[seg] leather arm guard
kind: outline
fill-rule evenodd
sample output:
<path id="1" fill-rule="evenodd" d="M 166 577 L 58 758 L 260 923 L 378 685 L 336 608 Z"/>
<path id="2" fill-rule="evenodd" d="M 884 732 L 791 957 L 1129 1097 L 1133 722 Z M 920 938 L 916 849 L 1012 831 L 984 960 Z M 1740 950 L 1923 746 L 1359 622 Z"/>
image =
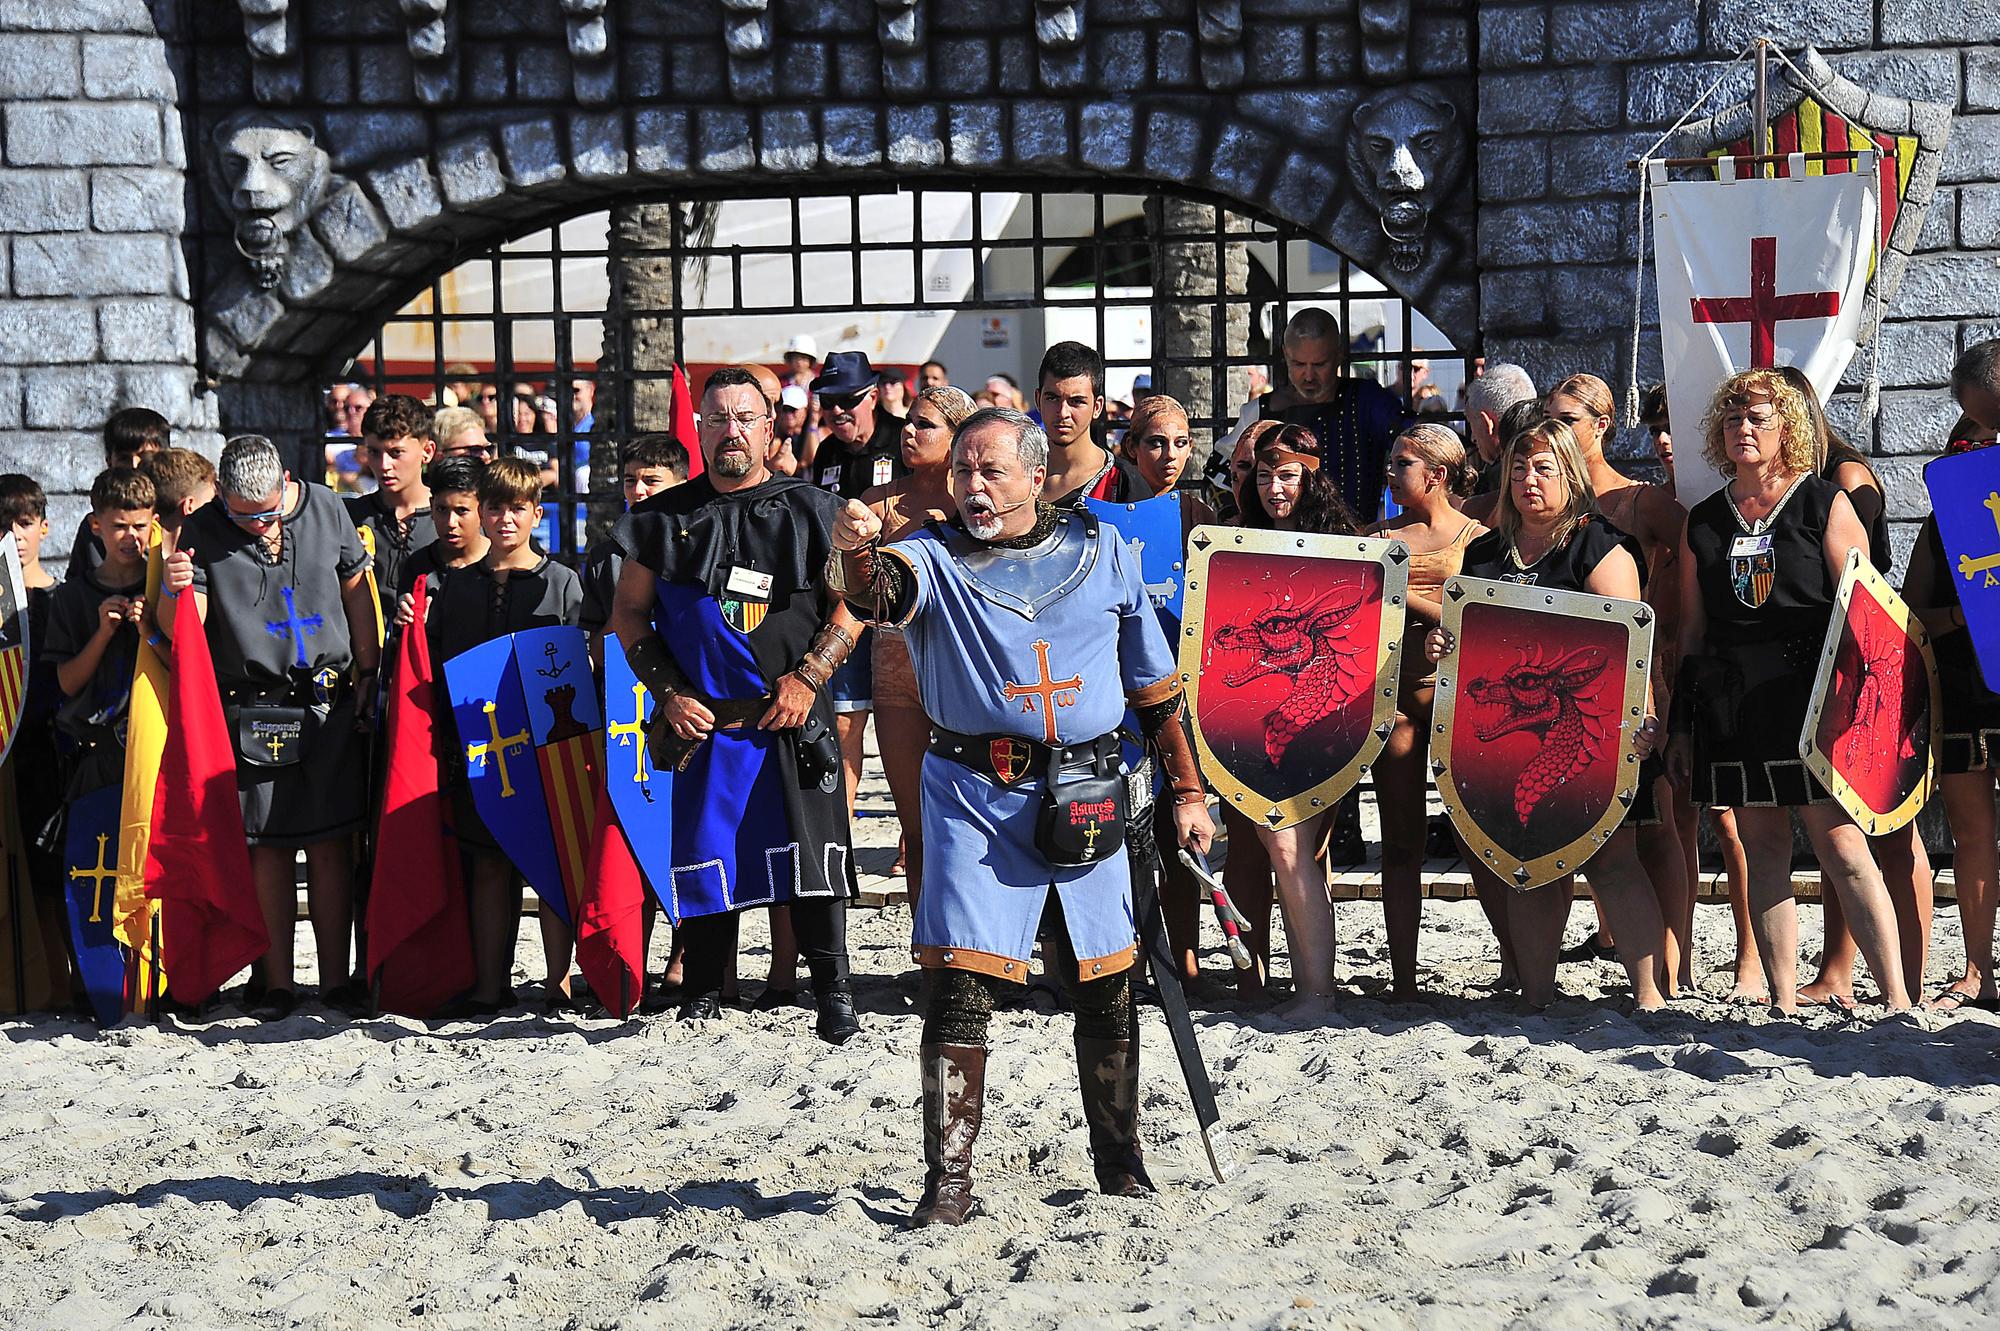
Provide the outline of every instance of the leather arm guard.
<path id="1" fill-rule="evenodd" d="M 824 688 L 827 682 L 846 660 L 856 646 L 856 639 L 838 624 L 830 619 L 823 624 L 794 671 L 816 692 Z"/>
<path id="2" fill-rule="evenodd" d="M 693 692 L 692 682 L 681 669 L 663 639 L 656 634 L 647 634 L 625 648 L 627 660 L 639 682 L 644 686 L 657 702 L 663 704 L 679 693 Z"/>
<path id="3" fill-rule="evenodd" d="M 1161 701 L 1139 706 L 1137 712 L 1145 736 L 1156 757 L 1176 805 L 1204 802 L 1206 795 L 1199 770 L 1185 703 L 1185 695 L 1177 691 Z"/>

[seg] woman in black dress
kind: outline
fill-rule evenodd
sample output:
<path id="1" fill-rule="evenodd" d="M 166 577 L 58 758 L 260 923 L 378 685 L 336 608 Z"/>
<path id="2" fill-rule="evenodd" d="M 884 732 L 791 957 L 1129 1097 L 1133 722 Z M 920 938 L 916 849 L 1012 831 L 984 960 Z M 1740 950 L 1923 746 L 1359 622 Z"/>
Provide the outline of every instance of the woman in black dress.
<path id="1" fill-rule="evenodd" d="M 1921 988 L 1932 921 L 1934 878 L 1916 819 L 1892 832 L 1870 838 L 1870 853 L 1881 872 L 1896 916 L 1903 972 L 1914 996 Z M 1830 427 L 1808 377 L 1790 365 L 1777 371 L 1801 394 L 1812 418 L 1821 457 L 1819 475 L 1843 490 L 1867 534 L 1873 565 L 1886 577 L 1891 576 L 1893 561 L 1883 487 L 1864 454 Z M 1836 896 L 1822 896 L 1824 940 L 1819 976 L 1799 988 L 1800 1002 L 1848 1008 L 1852 1005 L 1857 948 Z"/>
<path id="2" fill-rule="evenodd" d="M 1832 611 L 1837 578 L 1850 549 L 1868 550 L 1868 535 L 1840 487 L 1817 476 L 1816 438 L 1805 397 L 1774 370 L 1760 369 L 1734 375 L 1719 388 L 1705 423 L 1705 458 L 1730 481 L 1690 510 L 1682 551 L 1682 662 L 1668 763 L 1677 782 L 1690 783 L 1696 802 L 1732 808 L 1747 856 L 1753 927 L 1775 1005 L 1786 1014 L 1796 1011 L 1797 919 L 1791 887 L 1791 811 L 1796 809 L 1818 856 L 1824 883 L 1840 897 L 1847 920 L 1891 1010 L 1908 1009 L 1893 909 L 1863 833 L 1810 775 L 1798 755 L 1821 643 Z"/>
<path id="3" fill-rule="evenodd" d="M 1506 481 L 1497 505 L 1496 528 L 1474 539 L 1466 548 L 1461 575 L 1636 601 L 1641 598 L 1640 560 L 1633 540 L 1607 523 L 1597 509 L 1584 457 L 1568 424 L 1551 418 L 1511 439 L 1500 461 Z M 1645 1011 L 1663 1007 L 1664 918 L 1636 850 L 1635 822 L 1650 815 L 1650 763 L 1629 817 L 1582 868 L 1608 918 L 1638 1006 Z M 1527 1004 L 1540 1008 L 1553 1001 L 1558 953 L 1574 896 L 1572 875 L 1524 892 L 1504 884 L 1467 851 L 1462 852 L 1500 939 L 1504 968 L 1511 960 Z M 1645 716 L 1631 741 L 1641 759 L 1650 755 L 1659 726 L 1652 714 L 1650 682 Z M 1439 626 L 1426 637 L 1426 655 L 1435 663 L 1456 649 L 1451 635 Z"/>

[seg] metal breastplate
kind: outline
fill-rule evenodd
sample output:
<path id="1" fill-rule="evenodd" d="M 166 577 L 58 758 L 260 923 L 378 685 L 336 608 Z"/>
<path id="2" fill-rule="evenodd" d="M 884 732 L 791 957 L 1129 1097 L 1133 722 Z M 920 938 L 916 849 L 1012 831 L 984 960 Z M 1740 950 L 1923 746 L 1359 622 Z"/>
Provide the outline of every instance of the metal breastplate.
<path id="1" fill-rule="evenodd" d="M 1018 549 L 992 547 L 953 527 L 938 524 L 938 530 L 960 574 L 970 586 L 988 600 L 1030 620 L 1083 582 L 1095 564 L 1100 546 L 1096 521 L 1085 513 L 1061 513 L 1050 536 L 1034 546 Z"/>

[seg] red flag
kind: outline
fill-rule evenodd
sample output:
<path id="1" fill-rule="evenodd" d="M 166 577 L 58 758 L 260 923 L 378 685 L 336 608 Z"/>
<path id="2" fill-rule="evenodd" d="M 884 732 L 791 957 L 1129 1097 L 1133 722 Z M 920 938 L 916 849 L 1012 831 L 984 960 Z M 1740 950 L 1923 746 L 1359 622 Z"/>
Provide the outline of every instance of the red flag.
<path id="1" fill-rule="evenodd" d="M 689 456 L 688 479 L 700 476 L 705 468 L 698 434 L 695 407 L 686 373 L 680 364 L 676 363 L 673 368 L 672 387 L 672 437 L 687 448 Z"/>
<path id="2" fill-rule="evenodd" d="M 416 621 L 398 635 L 385 714 L 386 780 L 378 824 L 367 916 L 368 973 L 379 985 L 379 1005 L 385 1010 L 423 1018 L 475 984 L 467 904 L 457 843 L 446 827 L 448 810 L 440 790 L 434 693 L 435 675 L 424 628 L 428 575 L 418 578 L 413 592 Z"/>
<path id="3" fill-rule="evenodd" d="M 170 994 L 182 1003 L 200 1003 L 215 993 L 230 977 L 264 955 L 271 944 L 253 880 L 236 780 L 236 755 L 220 698 L 204 627 L 190 604 L 182 606 L 172 644 L 168 721 L 152 815 L 152 834 L 144 871 L 145 894 L 151 899 L 173 903 L 173 927 L 165 931 L 163 943 Z"/>
<path id="4" fill-rule="evenodd" d="M 642 995 L 644 974 L 644 885 L 629 846 L 600 783 L 598 791 L 591 844 L 590 868 L 577 921 L 576 958 L 595 996 L 614 1014 L 623 1018 L 636 1008 Z"/>

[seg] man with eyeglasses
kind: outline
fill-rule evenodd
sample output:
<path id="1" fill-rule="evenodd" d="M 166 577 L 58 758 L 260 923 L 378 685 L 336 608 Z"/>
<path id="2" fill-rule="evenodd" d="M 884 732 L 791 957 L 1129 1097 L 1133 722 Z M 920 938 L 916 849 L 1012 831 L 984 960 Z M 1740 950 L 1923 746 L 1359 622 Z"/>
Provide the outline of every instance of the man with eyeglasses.
<path id="1" fill-rule="evenodd" d="M 772 433 L 771 403 L 748 370 L 730 365 L 712 372 L 703 389 L 699 426 L 705 474 L 636 504 L 613 531 L 624 555 L 609 625 L 655 704 L 647 747 L 659 763 L 673 765 L 672 884 L 685 951 L 681 1020 L 715 1019 L 737 938 L 737 911 L 747 906 L 788 907 L 797 943 L 811 970 L 821 1039 L 840 1045 L 859 1032 L 849 985 L 843 907 L 856 891 L 840 762 L 825 684 L 854 648 L 860 624 L 822 580 L 840 499 L 804 481 L 773 475 L 767 466 Z M 793 975 L 773 974 L 772 990 L 787 992 Z"/>
<path id="2" fill-rule="evenodd" d="M 303 847 L 307 863 L 308 899 L 324 1002 L 352 1010 L 362 1007 L 365 995 L 348 983 L 353 897 L 352 837 L 365 818 L 365 751 L 360 732 L 367 723 L 380 654 L 374 636 L 375 608 L 365 583 L 369 562 L 353 522 L 331 491 L 288 474 L 271 440 L 249 434 L 229 440 L 217 466 L 217 498 L 188 518 L 164 565 L 159 621 L 166 633 L 206 629 L 221 697 L 237 750 L 237 782 L 254 879 L 272 944 L 252 980 L 258 1012 L 271 1020 L 290 1014 L 294 1003 L 295 855 Z"/>

